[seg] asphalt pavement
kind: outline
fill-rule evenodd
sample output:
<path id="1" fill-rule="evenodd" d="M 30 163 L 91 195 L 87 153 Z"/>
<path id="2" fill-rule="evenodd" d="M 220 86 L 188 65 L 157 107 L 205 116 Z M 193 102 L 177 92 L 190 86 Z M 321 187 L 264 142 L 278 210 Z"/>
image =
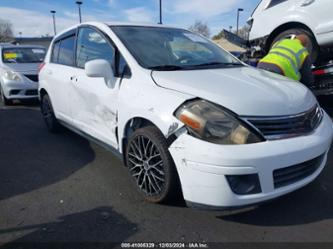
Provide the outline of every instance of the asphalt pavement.
<path id="1" fill-rule="evenodd" d="M 304 188 L 286 196 L 259 206 L 230 211 L 201 211 L 187 208 L 181 200 L 167 205 L 157 205 L 144 202 L 131 181 L 127 170 L 119 159 L 103 148 L 67 130 L 57 134 L 50 134 L 44 124 L 37 104 L 32 103 L 26 104 L 21 103 L 10 107 L 5 107 L 0 104 L 0 247 L 21 242 L 147 242 L 301 242 L 333 242 L 333 153 L 330 152 L 327 166 L 319 178 Z"/>

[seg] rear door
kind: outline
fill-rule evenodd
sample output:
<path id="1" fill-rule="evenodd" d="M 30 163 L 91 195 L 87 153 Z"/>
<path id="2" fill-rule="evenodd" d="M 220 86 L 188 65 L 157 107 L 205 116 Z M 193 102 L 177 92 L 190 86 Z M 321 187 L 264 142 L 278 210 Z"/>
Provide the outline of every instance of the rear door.
<path id="1" fill-rule="evenodd" d="M 91 60 L 98 59 L 106 59 L 115 72 L 115 62 L 116 50 L 111 41 L 101 31 L 89 26 L 83 26 L 78 30 L 76 54 L 76 68 L 73 72 L 72 77 L 70 97 L 73 121 L 76 127 L 88 134 L 109 145 L 118 148 L 116 133 L 117 121 L 117 112 L 118 108 L 117 103 L 120 78 L 118 78 L 114 88 L 107 86 L 103 78 L 92 78 L 87 76 L 84 69 L 85 63 Z"/>
<path id="2" fill-rule="evenodd" d="M 45 69 L 45 79 L 49 84 L 50 89 L 49 93 L 52 103 L 54 109 L 58 118 L 67 122 L 71 122 L 71 111 L 69 107 L 69 90 L 71 82 L 72 71 L 74 64 L 75 38 L 75 30 L 70 31 L 58 39 L 53 43 L 51 58 L 50 62 Z"/>

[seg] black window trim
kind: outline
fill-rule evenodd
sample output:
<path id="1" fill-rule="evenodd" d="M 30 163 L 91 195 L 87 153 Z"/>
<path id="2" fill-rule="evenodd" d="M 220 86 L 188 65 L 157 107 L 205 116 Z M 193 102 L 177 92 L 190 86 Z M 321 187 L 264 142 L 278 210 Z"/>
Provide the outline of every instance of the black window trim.
<path id="1" fill-rule="evenodd" d="M 59 40 L 54 42 L 53 41 L 52 48 L 50 58 L 50 63 L 57 64 L 58 64 L 59 51 L 61 40 Z M 57 55 L 54 55 L 55 47 L 58 43 L 59 45 L 59 49 L 58 47 Z"/>
<path id="2" fill-rule="evenodd" d="M 278 3 L 277 0 L 270 0 L 265 8 L 265 10 L 272 8 L 287 1 L 288 0 L 278 0 Z"/>
<path id="3" fill-rule="evenodd" d="M 51 54 L 50 63 L 60 65 L 71 67 L 75 67 L 75 58 L 76 50 L 75 52 L 76 47 L 77 35 L 77 27 L 66 32 L 58 37 L 53 41 L 52 46 Z M 61 63 L 58 62 L 60 49 L 61 48 L 61 42 L 66 39 L 72 37 L 74 37 L 74 51 L 73 56 L 74 56 L 73 60 L 74 64 L 73 65 L 69 65 Z M 54 48 L 57 43 L 60 43 L 60 44 L 57 56 L 57 60 L 55 61 L 53 61 L 53 52 Z"/>
<path id="4" fill-rule="evenodd" d="M 75 45 L 74 50 L 75 48 L 74 55 L 74 67 L 81 69 L 85 69 L 84 68 L 77 66 L 77 50 L 78 38 L 79 30 L 83 28 L 89 28 L 95 31 L 99 34 L 107 41 L 109 45 L 113 47 L 114 51 L 114 59 L 112 67 L 114 74 L 115 77 L 120 78 L 127 77 L 127 78 L 131 77 L 131 71 L 127 62 L 123 56 L 121 54 L 117 46 L 116 45 L 108 35 L 104 32 L 93 25 L 85 24 L 78 27 L 77 26 L 76 33 Z M 123 57 L 126 63 L 128 70 L 123 70 L 125 71 L 121 74 L 119 71 L 119 65 L 121 55 Z"/>

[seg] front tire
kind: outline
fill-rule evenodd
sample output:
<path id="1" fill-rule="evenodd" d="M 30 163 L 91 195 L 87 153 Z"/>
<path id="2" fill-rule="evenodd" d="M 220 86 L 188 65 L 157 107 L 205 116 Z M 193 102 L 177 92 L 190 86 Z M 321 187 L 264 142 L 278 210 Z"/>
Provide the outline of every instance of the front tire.
<path id="1" fill-rule="evenodd" d="M 1 86 L 0 89 L 1 100 L 4 106 L 12 105 L 12 100 L 6 98 L 4 94 L 4 92 Z"/>
<path id="2" fill-rule="evenodd" d="M 53 133 L 59 132 L 61 128 L 61 126 L 55 116 L 51 102 L 49 96 L 46 94 L 45 93 L 42 97 L 41 102 L 41 111 L 46 125 L 49 131 Z"/>
<path id="3" fill-rule="evenodd" d="M 131 175 L 138 189 L 147 201 L 154 203 L 160 203 L 168 201 L 180 195 L 180 187 L 178 175 L 172 158 L 169 152 L 166 140 L 162 133 L 155 126 L 148 126 L 137 130 L 132 134 L 128 142 L 126 149 L 125 159 Z"/>

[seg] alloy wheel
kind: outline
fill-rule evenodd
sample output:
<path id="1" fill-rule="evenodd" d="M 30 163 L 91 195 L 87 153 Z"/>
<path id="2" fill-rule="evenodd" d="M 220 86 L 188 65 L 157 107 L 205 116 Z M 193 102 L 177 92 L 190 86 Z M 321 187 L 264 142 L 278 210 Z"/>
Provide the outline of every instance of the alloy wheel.
<path id="1" fill-rule="evenodd" d="M 160 152 L 158 148 L 154 142 L 144 135 L 140 135 L 133 139 L 129 145 L 128 156 L 128 165 L 130 173 L 135 180 L 138 186 L 146 195 L 151 196 L 159 195 L 164 189 L 166 180 L 163 160 Z"/>

